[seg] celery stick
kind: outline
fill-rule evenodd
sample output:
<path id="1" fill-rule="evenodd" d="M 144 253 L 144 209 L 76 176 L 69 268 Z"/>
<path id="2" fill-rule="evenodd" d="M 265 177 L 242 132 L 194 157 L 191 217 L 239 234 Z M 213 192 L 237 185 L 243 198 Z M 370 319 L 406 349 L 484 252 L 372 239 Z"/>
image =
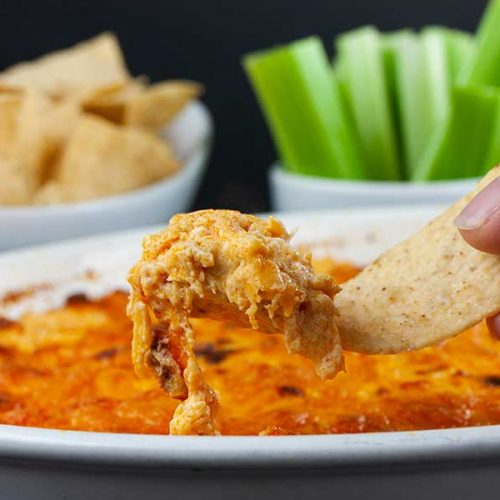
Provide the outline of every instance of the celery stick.
<path id="1" fill-rule="evenodd" d="M 448 69 L 451 82 L 456 82 L 464 69 L 469 64 L 473 56 L 475 48 L 475 38 L 469 33 L 457 30 L 446 29 L 447 43 L 447 47 Z"/>
<path id="2" fill-rule="evenodd" d="M 401 34 L 412 32 L 406 31 L 397 32 L 389 34 L 384 34 L 382 40 L 382 48 L 384 71 L 386 79 L 386 86 L 391 107 L 394 110 L 397 105 L 396 92 L 396 63 L 395 52 L 392 45 L 396 44 L 396 38 Z M 397 113 L 394 112 L 395 123 L 394 124 L 396 129 L 398 128 L 397 117 Z"/>
<path id="3" fill-rule="evenodd" d="M 407 34 L 401 34 L 394 39 L 392 47 L 395 52 L 398 105 L 401 127 L 405 168 L 409 177 L 413 178 L 419 175 L 416 171 L 423 168 L 421 164 L 424 158 L 430 164 L 428 149 L 437 153 L 436 143 L 442 135 L 442 130 L 450 112 L 450 96 L 452 84 L 460 67 L 465 64 L 472 51 L 472 38 L 467 34 L 441 27 L 426 27 L 418 37 Z"/>
<path id="4" fill-rule="evenodd" d="M 395 89 L 397 103 L 396 107 L 400 129 L 405 176 L 410 178 L 431 139 L 435 130 L 446 118 L 449 107 L 450 77 L 448 71 L 448 34 L 446 29 L 437 27 L 431 27 L 425 29 L 420 36 L 408 31 L 404 31 L 386 35 L 385 42 L 394 57 Z"/>
<path id="5" fill-rule="evenodd" d="M 418 94 L 420 70 L 418 43 L 417 36 L 413 32 L 404 31 L 386 35 L 385 40 L 386 52 L 391 56 L 393 68 L 392 73 L 394 81 L 393 92 L 395 103 L 394 109 L 399 132 L 399 138 L 403 161 L 402 169 L 406 179 L 411 171 L 410 165 L 414 162 L 413 156 L 418 142 L 418 127 L 415 126 L 422 107 Z M 389 81 L 390 81 L 391 69 L 387 71 Z"/>
<path id="6" fill-rule="evenodd" d="M 385 34 L 383 35 L 382 39 L 384 62 L 387 89 L 389 96 L 390 105 L 393 112 L 394 123 L 396 139 L 401 156 L 401 172 L 404 179 L 407 179 L 407 172 L 405 158 L 403 131 L 403 124 L 398 82 L 398 72 L 397 68 L 399 47 L 403 45 L 408 38 L 412 38 L 413 34 L 412 30 L 401 30 L 401 31 Z"/>
<path id="7" fill-rule="evenodd" d="M 402 177 L 397 144 L 393 112 L 387 86 L 384 63 L 384 53 L 380 35 L 373 27 L 366 27 L 337 37 L 336 43 L 338 58 L 339 79 L 344 87 L 350 110 L 354 119 L 356 129 L 358 133 L 368 179 L 383 180 L 396 180 Z"/>
<path id="8" fill-rule="evenodd" d="M 330 65 L 322 44 L 318 38 L 312 43 L 308 40 L 292 43 L 287 48 L 287 54 L 293 70 L 292 90 L 296 95 L 295 100 L 301 107 L 305 123 L 312 123 L 318 114 L 324 115 L 325 128 L 321 130 L 324 134 L 322 138 L 325 149 L 331 150 L 338 166 L 339 177 L 354 179 L 364 179 L 363 165 L 359 152 L 359 147 L 351 120 L 347 116 L 336 76 Z M 306 103 L 303 95 L 309 95 L 313 103 L 313 107 Z M 313 135 L 311 147 L 316 143 L 317 139 Z"/>
<path id="9" fill-rule="evenodd" d="M 500 0 L 491 0 L 482 18 L 477 35 L 477 46 L 474 54 L 470 61 L 466 66 L 460 76 L 459 83 L 463 85 L 487 85 L 500 86 Z"/>
<path id="10" fill-rule="evenodd" d="M 500 94 L 499 97 L 496 110 L 495 123 L 492 129 L 490 143 L 484 164 L 483 169 L 479 174 L 483 174 L 492 168 L 500 164 Z"/>
<path id="11" fill-rule="evenodd" d="M 288 127 L 289 135 L 294 122 L 287 119 L 287 104 L 286 100 L 280 100 L 282 96 L 278 82 L 264 76 L 269 74 L 275 66 L 273 62 L 264 57 L 259 57 L 259 59 L 255 58 L 246 62 L 246 69 L 251 78 L 254 90 L 266 120 L 275 145 L 283 162 L 290 170 L 300 172 L 300 168 L 295 165 L 300 164 L 299 158 L 296 160 L 295 148 L 299 147 L 297 143 L 289 142 L 288 139 L 286 123 L 288 123 Z"/>
<path id="12" fill-rule="evenodd" d="M 448 70 L 448 39 L 446 30 L 442 28 L 432 27 L 423 30 L 421 34 L 420 49 L 421 65 L 420 87 L 421 111 L 419 137 L 419 141 L 414 152 L 413 162 L 411 166 L 411 171 L 415 169 L 422 154 L 432 137 L 433 132 L 445 121 L 449 111 L 450 103 L 451 82 Z"/>
<path id="13" fill-rule="evenodd" d="M 287 96 L 288 81 L 286 77 L 287 66 L 286 59 L 286 54 L 284 50 L 275 51 L 272 57 L 264 55 L 252 58 L 246 61 L 247 72 L 251 77 L 252 82 L 283 164 L 287 168 L 298 173 L 309 173 L 315 175 L 325 175 L 324 169 L 315 156 L 318 148 L 310 148 L 307 134 L 302 133 L 303 123 L 296 105 L 290 97 L 290 89 Z M 331 168 L 336 168 L 336 164 L 332 163 Z"/>
<path id="14" fill-rule="evenodd" d="M 413 179 L 421 181 L 478 176 L 482 173 L 491 142 L 491 133 L 496 121 L 499 102 L 499 90 L 485 87 L 458 87 L 453 90 L 452 95 L 451 111 L 448 115 L 447 119 L 434 138 L 432 143 L 414 174 Z"/>
<path id="15" fill-rule="evenodd" d="M 300 101 L 294 97 L 293 84 L 290 80 L 290 69 L 286 49 L 275 51 L 272 57 L 265 57 L 258 77 L 263 78 L 271 97 L 271 104 L 276 113 L 278 121 L 278 134 L 282 139 L 281 148 L 284 153 L 280 155 L 284 167 L 296 172 L 322 176 L 326 175 L 339 176 L 336 160 L 329 158 L 329 151 L 324 150 L 316 136 L 310 134 L 314 129 L 315 124 L 308 124 L 307 119 L 303 115 Z M 307 125 L 307 133 L 303 130 Z M 327 166 L 323 164 L 329 159 Z M 316 123 L 320 128 L 322 123 Z"/>
<path id="16" fill-rule="evenodd" d="M 337 83 L 320 40 L 316 36 L 281 47 L 260 53 L 247 55 L 244 59 L 244 66 L 257 95 L 285 168 L 306 174 L 352 178 L 363 178 L 362 163 L 359 157 L 353 131 L 349 129 L 349 121 L 345 116 Z"/>

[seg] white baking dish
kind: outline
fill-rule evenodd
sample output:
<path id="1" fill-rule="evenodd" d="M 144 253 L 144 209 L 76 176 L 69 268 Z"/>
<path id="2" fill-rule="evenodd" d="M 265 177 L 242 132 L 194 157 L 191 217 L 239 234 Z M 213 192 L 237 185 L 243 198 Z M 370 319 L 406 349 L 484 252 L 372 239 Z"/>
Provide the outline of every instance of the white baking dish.
<path id="1" fill-rule="evenodd" d="M 180 437 L 93 433 L 0 426 L 0 498 L 8 500 L 23 499 L 113 500 L 118 499 L 245 499 L 310 498 L 375 499 L 453 499 L 496 498 L 500 487 L 500 426 L 426 431 L 346 435 L 267 437 Z M 117 286 L 125 286 L 124 271 L 137 255 L 142 236 L 155 228 L 146 228 L 136 231 L 46 246 L 0 255 L 0 293 L 36 282 L 58 282 L 58 291 L 25 304 L 26 307 L 45 307 L 58 304 L 62 294 L 74 292 L 78 286 L 96 295 Z M 297 243 L 311 242 L 315 253 L 328 253 L 365 264 L 390 245 L 414 232 L 436 213 L 436 208 L 402 208 L 382 208 L 282 216 L 289 228 L 300 227 L 295 239 Z M 89 285 L 80 278 L 88 268 L 97 271 L 98 284 Z M 0 310 L 0 315 L 19 315 L 20 309 Z"/>

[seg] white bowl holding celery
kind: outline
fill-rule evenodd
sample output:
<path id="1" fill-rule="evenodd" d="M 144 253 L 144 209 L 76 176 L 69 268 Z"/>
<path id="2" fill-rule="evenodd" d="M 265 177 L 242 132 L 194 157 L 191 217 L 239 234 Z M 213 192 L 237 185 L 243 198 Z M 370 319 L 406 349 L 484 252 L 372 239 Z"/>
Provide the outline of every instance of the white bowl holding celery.
<path id="1" fill-rule="evenodd" d="M 469 192 L 476 182 L 476 179 L 467 179 L 424 183 L 416 182 L 394 182 L 386 181 L 370 182 L 328 179 L 298 174 L 286 171 L 279 163 L 273 165 L 269 172 L 270 193 L 273 210 L 290 211 L 316 210 L 326 208 L 347 208 L 390 205 L 413 205 L 450 204 Z"/>
<path id="2" fill-rule="evenodd" d="M 335 41 L 335 59 L 331 62 L 320 39 L 313 37 L 245 56 L 244 64 L 272 135 L 280 160 L 270 171 L 271 194 L 274 208 L 281 210 L 388 204 L 439 202 L 449 203 L 467 192 L 475 180 L 500 161 L 500 29 L 500 0 L 492 0 L 475 35 L 441 27 L 427 27 L 418 33 L 408 30 L 382 34 L 370 25 L 339 36 Z"/>

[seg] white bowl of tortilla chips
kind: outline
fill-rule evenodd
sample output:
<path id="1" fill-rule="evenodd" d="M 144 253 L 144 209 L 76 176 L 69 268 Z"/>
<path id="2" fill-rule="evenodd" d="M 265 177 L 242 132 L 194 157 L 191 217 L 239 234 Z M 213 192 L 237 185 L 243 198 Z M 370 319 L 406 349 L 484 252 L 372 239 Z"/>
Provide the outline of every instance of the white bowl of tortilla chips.
<path id="1" fill-rule="evenodd" d="M 106 33 L 72 48 L 53 53 L 32 62 L 18 64 L 0 73 L 0 250 L 47 241 L 166 221 L 174 213 L 188 209 L 195 195 L 209 154 L 213 126 L 207 108 L 196 99 L 203 90 L 199 84 L 187 81 L 171 81 L 148 85 L 144 77 L 134 78 L 128 73 L 118 42 L 112 34 Z"/>

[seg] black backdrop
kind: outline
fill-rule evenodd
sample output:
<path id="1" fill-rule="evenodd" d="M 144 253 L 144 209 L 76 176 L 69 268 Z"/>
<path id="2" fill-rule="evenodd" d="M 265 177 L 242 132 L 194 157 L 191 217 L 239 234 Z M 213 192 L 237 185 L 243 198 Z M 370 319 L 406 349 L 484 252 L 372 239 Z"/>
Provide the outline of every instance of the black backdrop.
<path id="1" fill-rule="evenodd" d="M 112 30 L 117 33 L 124 48 L 130 68 L 134 74 L 148 74 L 153 81 L 173 77 L 193 78 L 202 82 L 208 87 L 205 99 L 214 116 L 216 124 L 215 149 L 196 207 L 236 208 L 247 211 L 267 210 L 266 170 L 276 156 L 257 106 L 240 65 L 240 56 L 247 52 L 312 34 L 319 34 L 329 48 L 335 34 L 363 24 L 371 23 L 386 31 L 406 27 L 418 28 L 426 24 L 443 24 L 469 30 L 473 30 L 488 0 L 98 0 L 53 0 L 11 1 L 0 0 L 0 67 L 68 45 L 104 30 Z"/>

